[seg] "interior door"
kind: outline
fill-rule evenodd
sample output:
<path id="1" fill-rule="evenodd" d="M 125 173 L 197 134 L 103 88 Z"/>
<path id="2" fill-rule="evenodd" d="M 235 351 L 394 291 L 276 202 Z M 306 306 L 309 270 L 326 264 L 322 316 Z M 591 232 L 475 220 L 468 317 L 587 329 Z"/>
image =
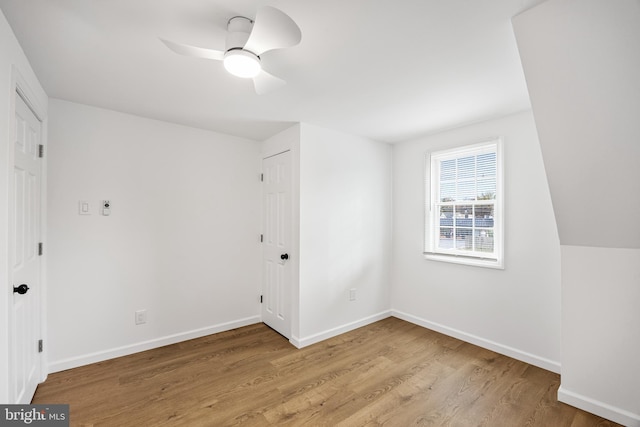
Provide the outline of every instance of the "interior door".
<path id="1" fill-rule="evenodd" d="M 10 374 L 11 388 L 10 392 L 15 403 L 25 404 L 30 403 L 41 375 L 39 344 L 41 324 L 40 307 L 40 261 L 38 244 L 40 236 L 40 201 L 41 167 L 39 155 L 39 145 L 41 141 L 41 123 L 20 96 L 16 95 L 14 140 L 15 154 L 13 173 L 13 206 L 11 231 L 11 257 L 13 292 L 12 309 L 10 315 Z"/>
<path id="2" fill-rule="evenodd" d="M 263 322 L 287 338 L 291 339 L 291 309 L 292 277 L 291 258 L 296 255 L 291 253 L 291 158 L 290 151 L 285 152 L 263 159 L 263 287 L 262 318 Z"/>

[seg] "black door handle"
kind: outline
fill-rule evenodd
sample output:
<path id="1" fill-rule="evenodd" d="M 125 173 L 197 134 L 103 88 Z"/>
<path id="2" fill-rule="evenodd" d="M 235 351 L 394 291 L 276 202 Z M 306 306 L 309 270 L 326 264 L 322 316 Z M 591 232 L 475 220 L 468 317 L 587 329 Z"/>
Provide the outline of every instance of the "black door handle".
<path id="1" fill-rule="evenodd" d="M 16 287 L 15 285 L 13 288 L 13 292 L 21 295 L 26 294 L 29 289 L 29 288 L 26 284 L 22 284 Z"/>
<path id="2" fill-rule="evenodd" d="M 285 254 L 281 254 L 280 258 L 282 259 L 280 260 L 288 260 L 289 258 L 289 256 L 286 252 Z"/>

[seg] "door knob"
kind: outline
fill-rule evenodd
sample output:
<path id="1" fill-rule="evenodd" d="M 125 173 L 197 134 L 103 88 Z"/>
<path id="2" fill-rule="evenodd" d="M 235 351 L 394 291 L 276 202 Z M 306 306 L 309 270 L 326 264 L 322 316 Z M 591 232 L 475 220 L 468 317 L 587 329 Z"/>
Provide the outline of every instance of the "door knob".
<path id="1" fill-rule="evenodd" d="M 29 289 L 29 288 L 26 284 L 22 284 L 16 287 L 15 285 L 13 288 L 13 292 L 21 295 L 26 294 Z"/>
<path id="2" fill-rule="evenodd" d="M 289 256 L 286 252 L 285 254 L 281 254 L 280 258 L 282 259 L 280 260 L 288 260 L 289 258 Z"/>

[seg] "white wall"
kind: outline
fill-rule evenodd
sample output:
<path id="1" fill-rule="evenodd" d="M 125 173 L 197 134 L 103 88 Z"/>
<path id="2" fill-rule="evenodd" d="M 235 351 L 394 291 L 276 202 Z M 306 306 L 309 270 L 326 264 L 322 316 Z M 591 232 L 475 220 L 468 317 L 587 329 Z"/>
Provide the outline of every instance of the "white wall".
<path id="1" fill-rule="evenodd" d="M 259 143 L 239 138 L 53 99 L 50 104 L 49 191 L 49 279 L 48 318 L 51 370 L 59 370 L 259 321 L 260 263 L 259 231 L 260 224 Z M 111 216 L 98 215 L 98 203 L 108 198 L 113 206 Z M 134 311 L 148 309 L 148 322 L 143 325 L 134 325 Z M 78 215 L 79 199 L 92 202 L 92 215 Z"/>
<path id="2" fill-rule="evenodd" d="M 562 245 L 562 359 L 562 379 L 559 395 L 560 400 L 628 426 L 640 427 L 640 249 L 613 249 Z"/>
<path id="3" fill-rule="evenodd" d="M 299 334 L 295 339 L 297 345 L 303 346 L 388 316 L 391 255 L 391 147 L 387 144 L 303 123 L 301 127 L 300 154 L 300 211 Z M 356 289 L 356 301 L 349 301 L 349 289 Z"/>
<path id="4" fill-rule="evenodd" d="M 558 373 L 560 366 L 560 249 L 543 163 L 532 114 L 525 112 L 394 145 L 394 153 L 394 202 L 392 311 L 399 317 L 494 350 Z M 425 189 L 425 157 L 428 152 L 482 141 L 495 136 L 503 137 L 505 204 L 505 270 L 466 266 L 424 259 L 423 253 Z"/>
<path id="5" fill-rule="evenodd" d="M 529 90 L 552 195 L 562 248 L 562 384 L 558 396 L 560 400 L 628 426 L 640 426 L 640 296 L 639 292 L 640 218 L 640 119 L 640 2 L 633 0 L 602 1 L 598 0 L 550 0 L 512 19 Z"/>
<path id="6" fill-rule="evenodd" d="M 15 94 L 15 87 L 17 83 L 29 96 L 31 101 L 38 106 L 39 112 L 45 120 L 45 138 L 46 136 L 46 113 L 47 97 L 4 16 L 0 10 L 0 290 L 0 353 L 0 403 L 8 403 L 10 398 L 9 389 L 9 318 L 10 304 L 13 298 L 11 293 L 12 285 L 9 281 L 9 245 L 8 241 L 10 196 L 9 188 L 10 184 L 9 179 L 13 164 L 12 150 L 10 140 L 11 131 L 10 126 L 10 120 L 13 115 L 12 105 Z"/>

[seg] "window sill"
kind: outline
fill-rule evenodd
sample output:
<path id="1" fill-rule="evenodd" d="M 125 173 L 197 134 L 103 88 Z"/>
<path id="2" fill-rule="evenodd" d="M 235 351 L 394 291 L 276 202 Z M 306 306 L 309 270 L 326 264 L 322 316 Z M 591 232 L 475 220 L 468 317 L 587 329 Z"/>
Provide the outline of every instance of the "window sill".
<path id="1" fill-rule="evenodd" d="M 486 259 L 453 255 L 442 254 L 438 253 L 424 253 L 424 257 L 428 260 L 446 262 L 465 265 L 478 267 L 498 269 L 504 270 L 504 263 L 500 260 Z"/>

